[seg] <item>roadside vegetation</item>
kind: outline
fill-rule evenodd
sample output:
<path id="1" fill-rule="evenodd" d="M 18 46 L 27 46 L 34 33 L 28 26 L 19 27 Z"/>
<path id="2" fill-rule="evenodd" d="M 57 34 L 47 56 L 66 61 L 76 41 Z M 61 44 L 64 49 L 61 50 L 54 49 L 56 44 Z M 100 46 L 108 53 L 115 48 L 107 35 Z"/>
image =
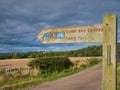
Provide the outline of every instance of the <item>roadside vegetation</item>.
<path id="1" fill-rule="evenodd" d="M 118 63 L 117 64 L 117 84 L 118 90 L 120 90 L 120 62 Z"/>
<path id="2" fill-rule="evenodd" d="M 25 88 L 32 85 L 37 85 L 47 81 L 50 81 L 58 79 L 62 77 L 64 77 L 75 73 L 85 69 L 89 67 L 93 66 L 101 62 L 101 59 L 92 58 L 87 60 L 84 60 L 84 62 L 81 60 L 74 61 L 72 62 L 66 57 L 56 57 L 52 58 L 48 57 L 50 58 L 40 58 L 34 59 L 27 65 L 34 67 L 37 71 L 36 73 L 25 75 L 21 75 L 19 72 L 19 74 L 15 76 L 16 75 L 6 75 L 4 76 L 2 81 L 0 81 L 0 89 L 3 90 L 15 90 L 19 88 Z"/>
<path id="3" fill-rule="evenodd" d="M 101 62 L 101 60 L 99 59 L 93 58 L 85 60 L 70 61 L 67 57 L 77 57 L 98 56 L 102 56 L 102 46 L 93 46 L 85 48 L 82 49 L 69 51 L 59 52 L 46 52 L 40 51 L 42 52 L 37 52 L 19 53 L 15 52 L 11 53 L 6 53 L 0 54 L 0 59 L 9 59 L 26 58 L 35 58 L 28 63 L 28 66 L 34 69 L 34 73 L 33 71 L 29 73 L 25 74 L 21 71 L 17 72 L 17 74 L 5 74 L 5 68 L 4 70 L 0 70 L 0 90 L 15 90 L 19 88 L 25 88 L 33 85 L 37 85 L 47 81 L 47 82 L 50 81 L 58 79 L 62 77 L 64 77 L 75 73 L 88 68 L 89 67 L 93 66 Z M 117 76 L 117 84 L 118 90 L 120 90 L 120 63 L 119 61 L 117 71 L 118 69 Z M 118 52 L 119 52 L 118 56 L 120 56 L 120 44 L 118 44 Z"/>
<path id="4" fill-rule="evenodd" d="M 87 48 L 77 49 L 79 50 L 64 51 L 53 51 L 55 52 L 51 51 L 47 52 L 43 51 L 38 52 L 34 52 L 20 53 L 16 52 L 8 53 L 0 53 L 0 60 L 7 59 L 13 59 L 28 58 L 32 58 L 47 57 L 53 57 L 58 56 L 73 57 L 86 57 L 97 56 L 95 57 L 100 56 L 102 56 L 102 46 L 88 46 Z M 120 43 L 118 43 L 117 46 L 117 52 L 119 53 L 118 56 L 120 59 Z"/>

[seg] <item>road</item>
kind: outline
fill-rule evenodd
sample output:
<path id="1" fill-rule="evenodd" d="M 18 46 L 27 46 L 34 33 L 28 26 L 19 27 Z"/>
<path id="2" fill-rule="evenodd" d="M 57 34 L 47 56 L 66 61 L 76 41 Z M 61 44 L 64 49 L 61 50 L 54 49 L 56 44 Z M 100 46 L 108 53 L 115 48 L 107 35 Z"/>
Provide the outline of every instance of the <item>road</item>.
<path id="1" fill-rule="evenodd" d="M 37 86 L 33 86 L 26 89 L 29 90 L 101 90 L 102 73 L 102 65 L 100 64 L 98 65 L 97 65 L 93 67 L 89 68 L 86 70 L 80 72 L 73 75 L 68 76 L 57 80 L 56 81 L 48 82 Z"/>

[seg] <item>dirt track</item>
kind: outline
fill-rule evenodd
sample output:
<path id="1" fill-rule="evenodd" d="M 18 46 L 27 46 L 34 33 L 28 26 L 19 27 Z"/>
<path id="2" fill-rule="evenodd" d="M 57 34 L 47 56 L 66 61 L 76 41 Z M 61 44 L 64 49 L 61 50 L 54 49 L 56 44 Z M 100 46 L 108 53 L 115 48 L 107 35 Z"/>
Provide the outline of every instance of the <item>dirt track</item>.
<path id="1" fill-rule="evenodd" d="M 99 65 L 93 66 L 95 67 L 88 68 L 88 69 L 75 74 L 67 77 L 65 77 L 61 79 L 54 81 L 45 83 L 41 85 L 37 86 L 33 86 L 27 89 L 28 90 L 101 90 L 102 73 L 102 67 L 100 63 Z"/>

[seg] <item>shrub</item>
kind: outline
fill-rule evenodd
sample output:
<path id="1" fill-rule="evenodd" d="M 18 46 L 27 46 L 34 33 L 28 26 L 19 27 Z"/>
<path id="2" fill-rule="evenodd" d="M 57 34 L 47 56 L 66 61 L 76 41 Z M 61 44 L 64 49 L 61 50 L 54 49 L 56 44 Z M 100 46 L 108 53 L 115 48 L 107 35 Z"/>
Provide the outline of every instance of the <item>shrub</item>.
<path id="1" fill-rule="evenodd" d="M 38 69 L 42 72 L 40 73 L 48 73 L 59 72 L 66 68 L 68 68 L 73 65 L 67 57 L 52 57 L 54 58 L 50 57 L 47 57 L 43 58 L 38 58 L 34 59 L 30 62 L 29 63 L 28 65 Z"/>
<path id="2" fill-rule="evenodd" d="M 86 64 L 82 64 L 80 67 L 85 68 L 88 66 Z"/>
<path id="3" fill-rule="evenodd" d="M 102 61 L 102 59 L 92 58 L 90 59 L 88 59 L 90 67 L 91 66 L 95 65 Z"/>
<path id="4" fill-rule="evenodd" d="M 118 63 L 117 64 L 117 84 L 120 89 L 120 62 Z"/>

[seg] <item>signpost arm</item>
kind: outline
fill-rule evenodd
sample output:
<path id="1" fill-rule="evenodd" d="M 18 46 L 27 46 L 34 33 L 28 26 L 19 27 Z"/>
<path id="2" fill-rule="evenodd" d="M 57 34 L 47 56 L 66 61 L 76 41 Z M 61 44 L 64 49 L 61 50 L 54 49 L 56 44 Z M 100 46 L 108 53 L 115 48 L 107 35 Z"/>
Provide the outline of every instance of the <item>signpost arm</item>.
<path id="1" fill-rule="evenodd" d="M 103 76 L 102 85 L 102 90 L 116 90 L 116 51 L 117 35 L 117 17 L 113 14 L 108 14 L 104 16 L 103 19 L 103 71 L 102 78 Z"/>

